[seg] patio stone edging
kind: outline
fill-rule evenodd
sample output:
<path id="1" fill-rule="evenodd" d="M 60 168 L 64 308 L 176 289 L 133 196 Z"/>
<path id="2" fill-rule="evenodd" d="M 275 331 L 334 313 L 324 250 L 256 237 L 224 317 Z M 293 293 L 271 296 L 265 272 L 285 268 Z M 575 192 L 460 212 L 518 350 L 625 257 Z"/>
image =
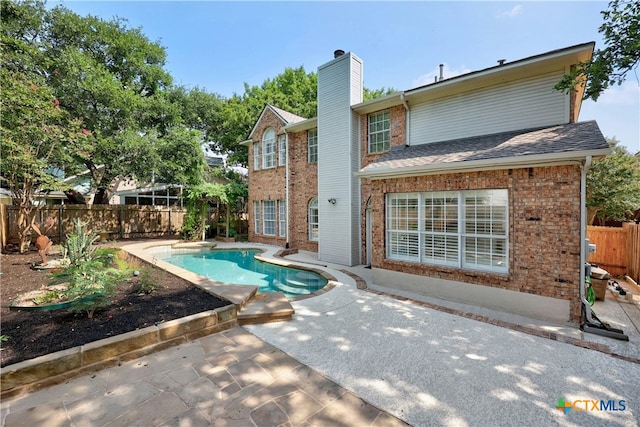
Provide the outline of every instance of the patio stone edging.
<path id="1" fill-rule="evenodd" d="M 214 333 L 238 326 L 236 305 L 232 305 L 196 314 L 90 343 L 80 346 L 52 353 L 0 368 L 0 398 L 4 399 L 31 392 L 63 382 L 78 376 L 93 372 L 131 360 Z"/>

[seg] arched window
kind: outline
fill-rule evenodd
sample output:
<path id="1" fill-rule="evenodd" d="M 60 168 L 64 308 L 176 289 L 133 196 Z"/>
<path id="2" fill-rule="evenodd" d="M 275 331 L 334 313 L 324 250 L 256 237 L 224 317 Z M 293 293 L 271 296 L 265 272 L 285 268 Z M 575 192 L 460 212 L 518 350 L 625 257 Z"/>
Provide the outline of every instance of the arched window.
<path id="1" fill-rule="evenodd" d="M 317 198 L 313 198 L 309 204 L 309 214 L 308 218 L 309 226 L 309 240 L 314 241 L 318 241 L 318 202 Z"/>
<path id="2" fill-rule="evenodd" d="M 262 140 L 262 150 L 263 168 L 271 168 L 275 167 L 275 132 L 273 128 L 269 128 L 264 132 Z"/>

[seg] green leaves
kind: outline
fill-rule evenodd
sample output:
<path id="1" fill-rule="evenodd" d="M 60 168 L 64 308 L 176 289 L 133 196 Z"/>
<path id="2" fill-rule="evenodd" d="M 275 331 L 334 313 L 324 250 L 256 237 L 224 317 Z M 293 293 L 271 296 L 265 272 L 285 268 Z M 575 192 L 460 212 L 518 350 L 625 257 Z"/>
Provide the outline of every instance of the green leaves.
<path id="1" fill-rule="evenodd" d="M 608 4 L 608 9 L 602 12 L 604 22 L 597 30 L 604 35 L 605 49 L 596 50 L 591 61 L 581 63 L 570 73 L 566 74 L 560 82 L 554 87 L 558 90 L 574 90 L 577 85 L 586 79 L 586 86 L 583 99 L 591 99 L 596 101 L 604 90 L 613 85 L 620 85 L 626 78 L 627 73 L 637 67 L 640 60 L 640 3 L 636 1 L 614 0 Z"/>
<path id="2" fill-rule="evenodd" d="M 594 161 L 587 174 L 587 206 L 589 213 L 589 223 L 591 224 L 596 217 L 606 220 L 626 221 L 640 206 L 640 158 L 630 154 L 623 148 L 615 145 L 617 141 L 609 140 L 613 150 L 612 154 L 600 160 Z"/>

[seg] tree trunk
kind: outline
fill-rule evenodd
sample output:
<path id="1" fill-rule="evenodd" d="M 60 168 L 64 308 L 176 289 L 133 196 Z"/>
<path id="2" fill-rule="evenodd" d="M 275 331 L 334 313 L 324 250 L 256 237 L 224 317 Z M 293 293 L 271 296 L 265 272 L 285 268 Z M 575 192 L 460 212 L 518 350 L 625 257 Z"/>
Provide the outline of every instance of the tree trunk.
<path id="1" fill-rule="evenodd" d="M 593 225 L 593 224 L 595 220 L 598 209 L 594 207 L 587 207 L 587 225 Z"/>
<path id="2" fill-rule="evenodd" d="M 108 189 L 105 187 L 101 187 L 96 190 L 95 196 L 94 194 L 93 204 L 96 205 L 104 205 L 109 204 L 109 200 Z"/>

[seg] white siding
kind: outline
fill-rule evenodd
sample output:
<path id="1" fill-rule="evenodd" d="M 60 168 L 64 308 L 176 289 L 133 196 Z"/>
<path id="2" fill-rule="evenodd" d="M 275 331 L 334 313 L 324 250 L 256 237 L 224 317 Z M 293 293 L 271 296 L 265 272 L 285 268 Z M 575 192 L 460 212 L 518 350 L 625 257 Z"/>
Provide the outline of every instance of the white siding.
<path id="1" fill-rule="evenodd" d="M 412 106 L 410 112 L 410 145 L 414 145 L 529 128 L 556 125 L 568 122 L 568 109 L 567 96 L 563 92 L 554 90 L 553 86 L 562 78 L 563 70 L 536 77 L 459 94 L 453 97 L 443 98 Z"/>
<path id="2" fill-rule="evenodd" d="M 362 61 L 351 53 L 342 56 L 319 68 L 318 73 L 318 193 L 319 227 L 318 256 L 320 260 L 347 265 L 353 265 L 359 262 L 359 230 L 356 226 L 358 221 L 358 179 L 354 177 L 353 172 L 358 169 L 357 116 L 351 112 L 351 105 L 362 101 Z M 332 198 L 336 198 L 336 204 L 331 204 L 327 201 Z"/>

